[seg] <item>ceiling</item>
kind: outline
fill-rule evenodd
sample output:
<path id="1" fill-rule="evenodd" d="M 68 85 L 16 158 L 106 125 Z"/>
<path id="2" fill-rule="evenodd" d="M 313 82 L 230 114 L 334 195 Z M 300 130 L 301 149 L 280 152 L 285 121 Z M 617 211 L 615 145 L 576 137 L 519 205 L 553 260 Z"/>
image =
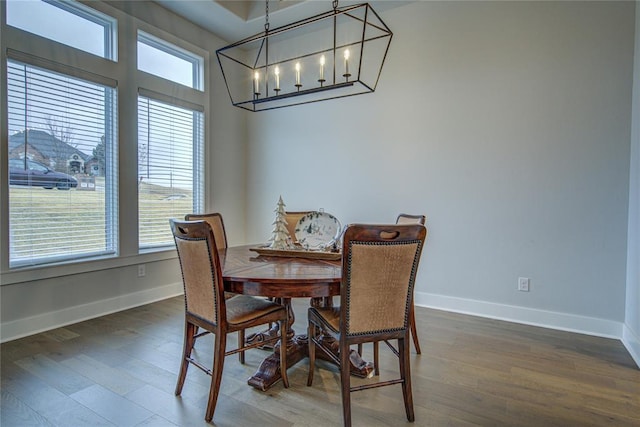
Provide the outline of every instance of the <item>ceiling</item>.
<path id="1" fill-rule="evenodd" d="M 265 19 L 265 0 L 155 0 L 155 2 L 177 14 L 217 35 L 228 42 L 233 42 L 264 31 Z M 269 0 L 269 16 L 270 28 L 275 28 L 318 14 L 332 10 L 332 0 Z M 410 3 L 410 1 L 390 0 L 374 0 L 369 2 L 374 9 L 378 12 Z M 363 1 L 339 1 L 339 6 L 343 6 L 363 3 Z"/>

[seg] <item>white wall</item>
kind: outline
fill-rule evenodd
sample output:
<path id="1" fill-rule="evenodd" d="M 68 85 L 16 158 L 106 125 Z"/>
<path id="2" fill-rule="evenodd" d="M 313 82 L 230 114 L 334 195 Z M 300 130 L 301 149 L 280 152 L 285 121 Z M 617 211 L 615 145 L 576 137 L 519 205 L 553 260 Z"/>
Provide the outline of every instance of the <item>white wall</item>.
<path id="1" fill-rule="evenodd" d="M 249 119 L 247 239 L 254 242 L 267 240 L 276 201 L 281 194 L 289 210 L 323 208 L 345 222 L 393 222 L 398 212 L 426 213 L 429 234 L 417 286 L 416 303 L 609 336 L 621 336 L 625 310 L 625 289 L 634 23 L 634 2 L 418 2 L 384 12 L 381 16 L 395 34 L 377 92 L 373 94 L 254 114 Z M 531 293 L 516 290 L 518 276 L 531 278 Z"/>
<path id="2" fill-rule="evenodd" d="M 80 263 L 57 268 L 44 268 L 18 272 L 4 272 L 0 288 L 1 340 L 5 341 L 22 336 L 182 293 L 181 275 L 174 251 L 152 254 L 138 255 L 136 245 L 131 245 L 131 233 L 137 234 L 134 209 L 134 220 L 121 223 L 121 257 L 113 260 Z M 208 117 L 206 177 L 208 182 L 206 198 L 208 211 L 218 211 L 223 214 L 230 244 L 242 244 L 245 239 L 245 183 L 246 131 L 245 114 L 229 106 L 228 96 L 214 54 L 215 50 L 225 44 L 222 40 L 150 2 L 110 2 L 108 6 L 89 2 L 92 6 L 109 9 L 114 6 L 191 44 L 211 52 L 209 63 L 210 79 L 204 83 L 212 87 L 209 103 Z M 127 141 L 135 141 L 136 133 L 130 118 L 121 117 L 121 140 L 120 153 L 123 164 L 135 157 L 135 145 L 130 145 Z M 135 26 L 132 20 L 119 16 L 120 41 L 121 45 L 120 54 L 135 51 Z M 132 98 L 134 107 L 137 94 L 136 75 L 119 76 L 119 96 Z M 136 185 L 122 185 L 120 189 L 120 209 L 124 209 L 137 199 Z M 136 179 L 135 169 L 120 170 L 120 180 Z M 146 277 L 137 278 L 137 263 L 146 263 Z M 134 118 L 136 112 L 125 106 L 120 111 L 121 115 Z M 123 34 L 133 34 L 133 40 L 124 40 Z M 126 212 L 120 218 L 130 217 L 132 212 Z M 133 156 L 123 156 L 132 149 Z M 8 247 L 5 241 L 1 247 Z"/>
<path id="3" fill-rule="evenodd" d="M 629 208 L 628 245 L 627 268 L 626 304 L 625 326 L 623 336 L 623 341 L 640 367 L 640 74 L 640 2 L 636 2 L 635 64 L 634 69 L 633 98 L 632 121 L 631 146 Z"/>

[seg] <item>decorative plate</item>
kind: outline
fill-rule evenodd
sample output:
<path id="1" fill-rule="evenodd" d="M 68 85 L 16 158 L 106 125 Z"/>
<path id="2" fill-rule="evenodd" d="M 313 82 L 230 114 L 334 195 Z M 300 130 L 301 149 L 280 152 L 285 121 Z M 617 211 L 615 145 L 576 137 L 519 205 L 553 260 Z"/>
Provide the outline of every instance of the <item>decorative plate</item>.
<path id="1" fill-rule="evenodd" d="M 323 212 L 311 212 L 300 218 L 295 227 L 295 236 L 297 240 L 303 247 L 316 248 L 322 248 L 331 245 L 339 236 L 341 229 L 341 224 L 333 215 Z"/>

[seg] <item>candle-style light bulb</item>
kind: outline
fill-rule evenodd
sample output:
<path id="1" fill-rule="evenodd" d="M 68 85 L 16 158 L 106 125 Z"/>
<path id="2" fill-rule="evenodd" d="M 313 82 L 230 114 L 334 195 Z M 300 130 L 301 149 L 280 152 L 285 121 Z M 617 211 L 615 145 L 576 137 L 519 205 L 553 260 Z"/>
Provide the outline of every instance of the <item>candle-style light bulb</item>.
<path id="1" fill-rule="evenodd" d="M 350 52 L 347 48 L 344 53 L 344 64 L 345 72 L 344 77 L 348 77 L 347 78 L 350 76 L 349 69 L 349 64 Z"/>
<path id="2" fill-rule="evenodd" d="M 275 91 L 279 91 L 280 89 L 280 81 L 279 74 L 280 76 L 280 71 L 278 66 L 276 66 L 274 71 L 275 77 Z"/>
<path id="3" fill-rule="evenodd" d="M 259 81 L 260 75 L 258 71 L 255 71 L 254 76 L 254 94 L 258 95 L 260 93 L 259 90 Z"/>
<path id="4" fill-rule="evenodd" d="M 323 82 L 325 81 L 324 76 L 325 57 L 323 54 L 320 59 L 320 77 L 319 81 Z"/>
<path id="5" fill-rule="evenodd" d="M 295 65 L 296 75 L 296 82 L 295 86 L 298 87 L 302 86 L 301 85 L 300 80 L 300 64 L 298 61 Z"/>

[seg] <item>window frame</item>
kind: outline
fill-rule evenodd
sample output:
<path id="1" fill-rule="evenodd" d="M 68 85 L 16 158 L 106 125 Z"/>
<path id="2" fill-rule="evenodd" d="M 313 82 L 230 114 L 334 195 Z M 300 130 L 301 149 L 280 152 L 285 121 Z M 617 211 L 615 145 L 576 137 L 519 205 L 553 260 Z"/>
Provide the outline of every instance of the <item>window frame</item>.
<path id="1" fill-rule="evenodd" d="M 108 15 L 98 10 L 76 1 L 64 0 L 39 0 L 45 3 L 93 23 L 97 24 L 103 27 L 104 39 L 104 55 L 100 56 L 68 44 L 50 38 L 44 35 L 33 33 L 26 29 L 15 27 L 8 23 L 8 16 L 6 25 L 13 27 L 53 42 L 61 44 L 70 48 L 75 49 L 106 59 L 116 62 L 118 61 L 118 23 L 117 18 Z"/>
<path id="2" fill-rule="evenodd" d="M 137 43 L 141 43 L 165 53 L 183 60 L 192 65 L 192 86 L 186 86 L 199 91 L 204 91 L 204 58 L 197 54 L 168 41 L 147 32 L 141 29 L 137 29 Z M 138 70 L 166 80 L 164 77 L 145 70 L 140 70 L 138 62 L 138 55 L 136 55 L 136 61 Z M 178 82 L 167 80 L 177 84 L 182 84 Z"/>
<path id="3" fill-rule="evenodd" d="M 117 81 L 101 76 L 97 76 L 82 70 L 74 69 L 68 66 L 60 67 L 55 63 L 49 63 L 41 58 L 36 58 L 9 50 L 3 65 L 6 70 L 3 84 L 8 86 L 8 63 L 12 62 L 21 66 L 34 68 L 40 71 L 87 82 L 99 86 L 113 89 L 105 92 L 104 101 L 110 106 L 105 108 L 104 115 L 105 126 L 108 122 L 111 126 L 105 128 L 104 138 L 111 141 L 106 160 L 108 161 L 105 171 L 105 183 L 109 182 L 110 186 L 105 185 L 105 226 L 109 231 L 105 233 L 105 250 L 97 252 L 88 252 L 71 256 L 60 254 L 38 257 L 30 259 L 11 261 L 10 237 L 7 255 L 7 262 L 10 269 L 50 266 L 75 262 L 81 262 L 86 259 L 105 259 L 119 256 L 118 221 L 119 204 L 118 179 L 118 112 Z M 6 214 L 9 228 L 11 232 L 10 209 L 11 200 L 9 194 Z M 7 96 L 5 105 L 7 106 L 7 121 L 9 105 Z M 9 159 L 5 163 L 8 177 Z M 7 179 L 6 189 L 8 194 L 9 183 Z M 8 140 L 8 125 L 6 136 Z M 69 73 L 64 71 L 74 71 Z"/>

